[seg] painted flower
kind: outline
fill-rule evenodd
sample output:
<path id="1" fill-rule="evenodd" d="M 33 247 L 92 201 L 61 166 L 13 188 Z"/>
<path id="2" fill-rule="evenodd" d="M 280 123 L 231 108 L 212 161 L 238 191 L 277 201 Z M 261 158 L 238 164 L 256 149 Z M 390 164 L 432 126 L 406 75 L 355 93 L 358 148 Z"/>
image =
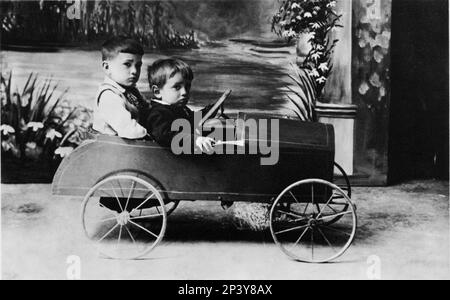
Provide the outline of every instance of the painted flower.
<path id="1" fill-rule="evenodd" d="M 324 72 L 329 70 L 328 65 L 327 63 L 322 63 L 318 66 L 319 70 L 322 70 L 320 71 Z"/>
<path id="2" fill-rule="evenodd" d="M 369 80 L 372 86 L 373 86 L 378 88 L 382 86 L 382 83 L 381 83 L 379 75 L 377 73 L 373 73 L 370 78 Z"/>
<path id="3" fill-rule="evenodd" d="M 291 8 L 292 10 L 300 8 L 300 5 L 298 3 L 294 2 L 291 6 Z"/>
<path id="4" fill-rule="evenodd" d="M 70 154 L 74 149 L 73 147 L 60 147 L 55 150 L 55 155 L 60 155 L 58 156 L 64 157 Z"/>
<path id="5" fill-rule="evenodd" d="M 32 128 L 33 132 L 34 130 L 35 132 L 44 127 L 43 123 L 39 122 L 30 122 L 27 124 L 27 128 Z"/>
<path id="6" fill-rule="evenodd" d="M 382 36 L 388 39 L 392 38 L 391 37 L 391 32 L 387 30 L 385 30 L 382 32 Z"/>
<path id="7" fill-rule="evenodd" d="M 305 18 L 312 18 L 312 14 L 309 12 L 305 12 L 303 16 Z"/>
<path id="8" fill-rule="evenodd" d="M 313 69 L 310 73 L 310 75 L 316 78 L 320 77 L 320 75 L 316 69 Z"/>
<path id="9" fill-rule="evenodd" d="M 319 29 L 321 27 L 319 23 L 312 23 L 311 27 L 315 30 Z"/>
<path id="10" fill-rule="evenodd" d="M 317 53 L 313 53 L 311 56 L 312 59 L 317 61 L 320 57 L 320 53 L 316 52 Z"/>
<path id="11" fill-rule="evenodd" d="M 28 142 L 27 144 L 26 142 L 26 147 L 30 149 L 36 149 L 37 145 L 35 142 Z"/>
<path id="12" fill-rule="evenodd" d="M 376 36 L 376 44 L 383 48 L 388 49 L 389 47 L 390 42 L 390 38 L 389 34 L 381 34 Z"/>
<path id="13" fill-rule="evenodd" d="M 2 124 L 0 127 L 0 132 L 1 130 L 2 134 L 7 135 L 11 133 L 15 133 L 15 129 L 11 126 L 6 124 Z"/>
<path id="14" fill-rule="evenodd" d="M 55 137 L 60 138 L 62 138 L 62 134 L 54 129 L 53 128 L 49 130 L 48 130 L 46 134 L 46 138 L 51 140 L 52 141 L 53 141 Z"/>
<path id="15" fill-rule="evenodd" d="M 322 76 L 319 78 L 315 80 L 320 84 L 321 84 L 325 83 L 327 79 L 323 76 Z"/>
<path id="16" fill-rule="evenodd" d="M 364 81 L 360 86 L 358 90 L 361 95 L 365 95 L 370 88 L 368 84 L 366 84 L 368 83 Z"/>
<path id="17" fill-rule="evenodd" d="M 296 35 L 296 34 L 292 29 L 291 27 L 291 29 L 283 31 L 282 35 L 284 36 L 282 37 L 295 37 Z"/>
<path id="18" fill-rule="evenodd" d="M 358 43 L 358 44 L 360 48 L 364 48 L 367 44 L 366 40 L 362 39 L 360 39 Z"/>
<path id="19" fill-rule="evenodd" d="M 9 141 L 3 141 L 1 142 L 2 148 L 4 151 L 8 151 L 13 148 L 13 146 L 11 142 Z"/>
<path id="20" fill-rule="evenodd" d="M 29 158 L 36 159 L 40 159 L 39 158 L 42 153 L 42 147 L 36 146 L 38 145 L 34 142 L 28 142 L 27 144 L 26 142 L 25 155 Z"/>
<path id="21" fill-rule="evenodd" d="M 328 3 L 327 3 L 326 7 L 328 8 L 332 8 L 336 6 L 336 1 L 332 1 Z"/>
<path id="22" fill-rule="evenodd" d="M 377 49 L 375 49 L 373 55 L 374 59 L 377 63 L 381 63 L 384 57 L 383 53 Z"/>
<path id="23" fill-rule="evenodd" d="M 386 90 L 384 86 L 381 86 L 379 90 L 379 94 L 378 101 L 381 101 L 383 98 L 384 97 L 386 96 Z"/>

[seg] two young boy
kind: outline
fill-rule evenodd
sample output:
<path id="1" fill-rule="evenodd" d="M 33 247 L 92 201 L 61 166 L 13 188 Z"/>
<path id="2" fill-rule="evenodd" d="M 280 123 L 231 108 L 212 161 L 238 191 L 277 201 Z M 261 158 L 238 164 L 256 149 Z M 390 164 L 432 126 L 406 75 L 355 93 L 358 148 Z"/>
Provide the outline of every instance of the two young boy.
<path id="1" fill-rule="evenodd" d="M 150 103 L 145 100 L 135 87 L 140 75 L 142 64 L 143 49 L 141 45 L 132 39 L 121 37 L 116 37 L 105 42 L 102 48 L 102 65 L 105 77 L 97 95 L 97 109 L 94 116 L 93 129 L 101 133 L 109 135 L 115 135 L 126 138 L 135 139 L 143 138 L 149 135 L 163 146 L 171 146 L 172 140 L 177 133 L 171 130 L 173 121 L 177 119 L 187 119 L 194 129 L 194 112 L 186 106 L 189 100 L 191 84 L 194 77 L 192 70 L 187 64 L 180 60 L 170 59 L 156 60 L 148 69 L 148 79 L 153 98 Z M 214 139 L 191 133 L 192 141 L 201 151 L 208 152 L 212 150 Z M 207 111 L 211 107 L 206 107 L 203 111 Z"/>

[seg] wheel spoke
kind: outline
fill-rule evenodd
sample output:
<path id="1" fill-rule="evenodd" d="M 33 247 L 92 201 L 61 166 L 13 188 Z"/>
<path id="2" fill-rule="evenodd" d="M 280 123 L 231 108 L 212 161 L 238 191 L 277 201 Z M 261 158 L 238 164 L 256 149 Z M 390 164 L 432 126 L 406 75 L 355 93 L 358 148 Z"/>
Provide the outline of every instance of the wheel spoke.
<path id="1" fill-rule="evenodd" d="M 162 216 L 164 215 L 160 213 L 159 214 L 155 214 L 143 216 L 139 216 L 130 218 L 130 220 L 134 220 L 141 219 L 150 218 Z"/>
<path id="2" fill-rule="evenodd" d="M 124 211 L 119 199 L 119 198 L 116 193 L 115 190 L 114 185 L 113 187 L 112 183 L 110 183 L 111 186 L 115 197 L 118 203 L 122 213 Z"/>
<path id="3" fill-rule="evenodd" d="M 312 182 L 311 187 L 312 201 L 313 206 L 314 204 L 314 185 Z"/>
<path id="4" fill-rule="evenodd" d="M 134 190 L 136 183 L 135 181 L 132 181 L 132 185 L 130 189 L 129 195 L 128 195 L 125 207 L 125 210 L 127 210 L 128 204 L 131 196 Z"/>
<path id="5" fill-rule="evenodd" d="M 100 238 L 97 242 L 101 242 L 105 237 L 106 239 L 106 235 L 107 236 L 116 228 L 118 228 L 116 227 L 120 225 L 118 223 L 108 231 L 104 236 Z"/>
<path id="6" fill-rule="evenodd" d="M 115 220 L 118 218 L 114 217 L 110 217 L 112 218 L 107 218 L 94 222 L 95 223 L 101 223 L 113 220 Z"/>
<path id="7" fill-rule="evenodd" d="M 317 228 L 318 232 L 319 232 L 330 247 L 332 248 L 334 252 L 337 252 L 335 248 L 333 246 L 329 241 L 325 235 L 318 226 Z"/>
<path id="8" fill-rule="evenodd" d="M 303 237 L 310 228 L 309 225 L 302 233 L 295 243 L 294 242 L 294 247 L 298 244 Z"/>
<path id="9" fill-rule="evenodd" d="M 152 197 L 156 194 L 152 193 L 151 196 L 150 196 L 143 201 L 139 206 L 133 209 L 134 210 L 132 211 L 137 210 L 143 205 Z"/>
<path id="10" fill-rule="evenodd" d="M 157 235 L 143 227 L 136 223 L 130 220 L 129 222 L 139 228 L 145 231 L 150 234 L 156 238 L 158 238 L 158 235 Z"/>
<path id="11" fill-rule="evenodd" d="M 339 213 L 329 205 L 326 205 L 332 210 L 333 210 L 334 213 Z"/>
<path id="12" fill-rule="evenodd" d="M 310 226 L 308 225 L 301 225 L 303 226 L 299 226 L 295 227 L 280 231 L 276 232 L 275 233 L 275 234 L 279 234 L 288 232 L 301 229 Z"/>
<path id="13" fill-rule="evenodd" d="M 280 209 L 279 208 L 278 212 L 294 217 L 299 218 L 305 218 L 305 216 L 300 215 L 290 212 L 286 212 Z"/>
<path id="14" fill-rule="evenodd" d="M 293 199 L 294 197 L 294 200 L 298 203 L 300 203 L 297 199 L 292 192 L 293 191 L 289 191 L 289 192 L 292 197 Z"/>
<path id="15" fill-rule="evenodd" d="M 320 206 L 317 202 L 315 205 L 315 206 L 317 210 L 317 212 L 320 212 L 321 210 Z"/>
<path id="16" fill-rule="evenodd" d="M 122 187 L 120 183 L 120 180 L 118 179 L 115 181 L 117 182 L 120 189 L 120 193 L 123 198 L 124 196 L 124 195 Z"/>
<path id="17" fill-rule="evenodd" d="M 134 245 L 136 242 L 133 236 L 127 226 L 126 225 L 124 226 L 126 230 L 131 238 L 133 242 Z"/>
<path id="18" fill-rule="evenodd" d="M 321 221 L 327 219 L 334 218 L 340 216 L 347 215 L 345 214 L 350 214 L 353 212 L 349 211 L 344 212 L 338 213 L 334 215 L 321 216 L 323 217 L 319 218 L 319 215 L 316 219 L 317 221 Z"/>
<path id="19" fill-rule="evenodd" d="M 311 231 L 311 259 L 314 260 L 314 228 L 312 228 Z"/>
<path id="20" fill-rule="evenodd" d="M 303 214 L 306 214 L 307 209 L 309 205 L 309 202 L 307 202 L 305 208 L 303 212 Z"/>
<path id="21" fill-rule="evenodd" d="M 122 231 L 122 227 L 124 226 L 120 225 L 119 231 L 118 240 L 117 244 L 119 245 L 121 240 Z"/>
<path id="22" fill-rule="evenodd" d="M 321 214 L 322 215 L 324 208 L 330 204 L 331 200 L 333 200 L 332 195 L 325 205 L 321 210 L 316 218 L 316 219 L 320 218 Z"/>

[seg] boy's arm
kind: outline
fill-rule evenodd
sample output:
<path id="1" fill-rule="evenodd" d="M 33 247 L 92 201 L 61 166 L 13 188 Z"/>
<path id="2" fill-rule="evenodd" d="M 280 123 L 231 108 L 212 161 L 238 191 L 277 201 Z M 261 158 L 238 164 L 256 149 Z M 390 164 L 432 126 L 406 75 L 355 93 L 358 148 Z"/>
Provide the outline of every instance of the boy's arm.
<path id="1" fill-rule="evenodd" d="M 181 133 L 181 131 L 177 132 L 171 130 L 172 124 L 174 120 L 174 116 L 169 111 L 154 109 L 150 112 L 147 125 L 154 139 L 161 145 L 166 147 L 170 147 L 173 139 L 177 134 L 181 134 L 179 141 L 187 142 L 192 152 L 190 153 L 195 153 L 195 148 L 197 147 L 203 152 L 208 153 L 213 150 L 213 146 L 214 140 L 209 137 L 204 137 L 200 135 L 196 135 L 192 132 Z M 184 147 L 184 143 L 183 145 L 178 145 Z"/>
<path id="2" fill-rule="evenodd" d="M 146 137 L 147 133 L 146 129 L 137 123 L 137 121 L 132 118 L 131 114 L 125 107 L 124 101 L 121 97 L 110 91 L 105 91 L 99 99 L 98 108 L 101 113 L 103 118 L 106 122 L 120 137 L 132 139 L 136 139 Z"/>
<path id="3" fill-rule="evenodd" d="M 170 111 L 162 109 L 154 108 L 150 110 L 147 120 L 146 127 L 150 132 L 152 136 L 155 140 L 157 142 L 161 145 L 167 147 L 171 146 L 172 138 L 178 133 L 171 130 L 172 123 L 175 119 L 174 115 Z"/>

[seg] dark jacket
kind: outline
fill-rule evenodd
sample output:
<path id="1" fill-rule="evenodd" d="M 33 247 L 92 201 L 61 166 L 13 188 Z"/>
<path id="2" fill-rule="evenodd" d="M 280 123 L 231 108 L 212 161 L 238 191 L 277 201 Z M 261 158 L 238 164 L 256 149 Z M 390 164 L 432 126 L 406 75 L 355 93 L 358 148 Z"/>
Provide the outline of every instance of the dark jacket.
<path id="1" fill-rule="evenodd" d="M 171 145 L 172 140 L 179 132 L 170 130 L 174 120 L 179 119 L 184 119 L 188 120 L 191 126 L 190 139 L 191 137 L 191 145 L 194 145 L 194 132 L 196 124 L 194 124 L 194 112 L 186 106 L 165 105 L 154 101 L 151 102 L 151 107 L 147 114 L 144 126 L 154 139 L 158 143 L 163 146 L 168 147 Z"/>

